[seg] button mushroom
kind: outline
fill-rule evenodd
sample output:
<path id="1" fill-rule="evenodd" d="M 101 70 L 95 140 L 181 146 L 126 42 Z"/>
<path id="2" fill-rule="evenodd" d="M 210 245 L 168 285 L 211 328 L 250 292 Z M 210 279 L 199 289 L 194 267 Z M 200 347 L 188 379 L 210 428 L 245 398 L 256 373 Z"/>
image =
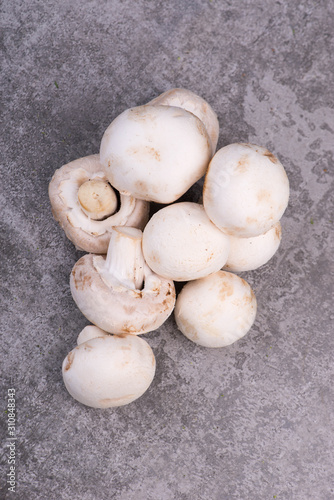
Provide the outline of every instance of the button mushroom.
<path id="1" fill-rule="evenodd" d="M 177 299 L 175 309 L 175 320 L 180 331 L 190 340 L 202 346 L 209 347 L 223 347 L 233 343 L 245 335 L 251 327 L 255 319 L 256 313 L 256 301 L 254 293 L 248 283 L 236 275 L 225 271 L 219 271 L 204 278 L 187 283 L 181 291 Z"/>
<path id="2" fill-rule="evenodd" d="M 230 236 L 230 251 L 224 269 L 233 272 L 241 272 L 254 270 L 267 263 L 273 256 L 278 249 L 281 241 L 282 234 L 280 221 L 278 222 L 268 231 L 261 235 L 249 238 L 242 238 Z"/>
<path id="3" fill-rule="evenodd" d="M 288 204 L 289 192 L 289 183 L 285 170 L 277 158 L 265 148 L 250 144 L 232 144 L 219 150 L 211 160 L 205 179 L 203 193 L 203 201 L 204 207 L 210 219 L 223 231 L 234 236 L 243 237 L 250 237 L 257 236 L 266 232 L 281 218 Z"/>
<path id="4" fill-rule="evenodd" d="M 75 265 L 71 274 L 70 285 L 73 298 L 81 311 L 90 322 L 107 332 L 117 334 L 128 333 L 139 334 L 146 333 L 158 328 L 169 316 L 174 308 L 175 300 L 175 289 L 172 281 L 161 277 L 150 270 L 144 260 L 142 252 L 142 233 L 139 229 L 122 226 L 113 228 L 107 255 L 103 256 L 88 254 L 82 257 Z"/>
<path id="5" fill-rule="evenodd" d="M 85 405 L 96 408 L 107 408 L 120 406 L 128 404 L 140 397 L 149 387 L 154 377 L 156 364 L 154 355 L 149 345 L 145 340 L 130 334 L 112 335 L 94 338 L 81 343 L 70 352 L 63 361 L 62 370 L 63 380 L 67 390 L 73 398 Z"/>
<path id="6" fill-rule="evenodd" d="M 78 336 L 77 341 L 77 345 L 79 345 L 85 342 L 94 338 L 102 337 L 106 337 L 110 336 L 110 334 L 102 330 L 98 327 L 94 325 L 87 325 L 80 333 Z"/>
<path id="7" fill-rule="evenodd" d="M 204 125 L 196 116 L 181 108 L 166 106 L 156 106 L 146 105 L 126 110 L 113 121 L 104 133 L 101 143 L 100 152 L 100 158 L 109 182 L 122 193 L 131 194 L 137 198 L 165 204 L 173 202 L 181 196 L 198 180 L 204 175 L 211 157 L 211 142 Z"/>
<path id="8" fill-rule="evenodd" d="M 229 251 L 229 237 L 222 232 L 210 221 L 205 212 L 202 205 L 190 202 L 182 202 L 167 206 L 155 213 L 146 226 L 143 233 L 143 250 L 145 259 L 152 270 L 161 276 L 177 281 L 186 281 L 200 278 L 218 270 L 223 267 L 227 259 Z"/>
<path id="9" fill-rule="evenodd" d="M 53 215 L 64 230 L 68 238 L 75 244 L 77 248 L 88 252 L 106 254 L 110 237 L 110 231 L 113 226 L 129 225 L 142 229 L 148 220 L 149 204 L 142 200 L 137 200 L 132 196 L 121 194 L 119 207 L 116 193 L 108 182 L 99 159 L 99 155 L 93 155 L 70 162 L 56 171 L 49 185 L 49 194 Z"/>
<path id="10" fill-rule="evenodd" d="M 209 104 L 201 97 L 189 90 L 181 88 L 174 88 L 163 93 L 148 103 L 150 105 L 159 105 L 179 107 L 184 109 L 192 113 L 202 121 L 207 131 L 210 138 L 212 147 L 211 154 L 214 155 L 217 145 L 219 133 L 219 125 L 217 115 Z"/>

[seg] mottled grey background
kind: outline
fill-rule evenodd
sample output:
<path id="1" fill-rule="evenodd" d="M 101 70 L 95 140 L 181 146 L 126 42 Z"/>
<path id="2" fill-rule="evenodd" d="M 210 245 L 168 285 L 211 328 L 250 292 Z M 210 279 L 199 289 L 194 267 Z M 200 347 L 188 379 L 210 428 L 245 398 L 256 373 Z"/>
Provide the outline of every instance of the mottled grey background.
<path id="1" fill-rule="evenodd" d="M 334 78 L 333 5 L 331 1 L 205 0 L 170 1 L 90 0 L 7 0 L 1 9 L 2 39 L 1 85 L 3 130 L 1 136 L 1 279 L 3 286 L 1 312 L 1 421 L 3 450 L 1 464 L 1 498 L 34 499 L 199 500 L 334 500 L 333 281 L 333 168 L 334 120 L 333 98 Z M 73 303 L 69 288 L 69 273 L 80 255 L 52 219 L 47 192 L 48 184 L 55 169 L 76 158 L 98 152 L 102 134 L 111 121 L 127 107 L 143 104 L 171 87 L 187 87 L 208 100 L 221 120 L 219 147 L 241 140 L 267 146 L 283 162 L 291 182 L 291 201 L 283 219 L 283 241 L 277 256 L 260 270 L 242 275 L 254 288 L 259 303 L 256 324 L 244 339 L 225 349 L 205 349 L 192 344 L 177 329 L 172 317 L 159 330 L 145 336 L 157 356 L 157 374 L 147 394 L 131 405 L 103 412 L 77 404 L 66 392 L 61 377 L 61 362 L 87 322 Z M 8 493 L 5 482 L 8 466 L 6 395 L 9 387 L 17 389 L 16 493 Z M 188 195 L 195 200 L 200 194 L 200 184 Z"/>

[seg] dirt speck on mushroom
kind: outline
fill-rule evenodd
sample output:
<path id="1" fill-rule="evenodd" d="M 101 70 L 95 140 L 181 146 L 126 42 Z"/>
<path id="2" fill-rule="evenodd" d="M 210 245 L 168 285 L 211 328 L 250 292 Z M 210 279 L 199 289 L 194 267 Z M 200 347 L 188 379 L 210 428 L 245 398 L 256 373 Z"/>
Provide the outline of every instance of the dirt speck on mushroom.
<path id="1" fill-rule="evenodd" d="M 266 150 L 265 149 L 264 156 L 267 157 L 272 163 L 277 164 L 278 162 L 278 160 L 275 155 L 273 155 L 270 151 Z"/>
<path id="2" fill-rule="evenodd" d="M 67 360 L 64 370 L 67 371 L 71 368 L 74 358 L 74 353 L 72 350 L 67 356 Z"/>

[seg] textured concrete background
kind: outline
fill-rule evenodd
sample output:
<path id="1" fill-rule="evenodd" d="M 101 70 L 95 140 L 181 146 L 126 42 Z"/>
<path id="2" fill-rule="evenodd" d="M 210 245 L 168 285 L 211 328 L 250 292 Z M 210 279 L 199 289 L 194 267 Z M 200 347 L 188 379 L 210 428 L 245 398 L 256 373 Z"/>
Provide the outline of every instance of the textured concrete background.
<path id="1" fill-rule="evenodd" d="M 2 421 L 1 498 L 33 499 L 202 500 L 334 500 L 333 341 L 333 155 L 334 133 L 333 84 L 334 53 L 332 4 L 329 0 L 289 2 L 261 0 L 115 1 L 13 0 L 3 2 L 1 15 L 3 53 L 1 75 L 3 126 L 1 141 L 1 240 L 2 294 L 1 349 Z M 239 140 L 266 146 L 282 160 L 291 181 L 291 201 L 283 220 L 283 241 L 277 256 L 260 270 L 242 275 L 254 288 L 259 303 L 256 324 L 244 339 L 227 348 L 213 350 L 197 347 L 180 334 L 172 317 L 159 330 L 145 336 L 157 356 L 157 374 L 147 394 L 131 405 L 112 410 L 94 410 L 78 404 L 66 393 L 61 376 L 61 362 L 87 322 L 75 305 L 69 291 L 69 273 L 80 255 L 52 219 L 47 192 L 48 184 L 55 169 L 76 158 L 98 152 L 102 134 L 111 121 L 126 108 L 145 103 L 171 87 L 186 87 L 207 99 L 218 114 L 221 128 L 219 147 Z M 16 493 L 9 493 L 5 482 L 8 466 L 7 389 L 16 388 L 17 419 L 16 466 Z M 199 185 L 189 193 L 195 202 L 200 193 Z"/>

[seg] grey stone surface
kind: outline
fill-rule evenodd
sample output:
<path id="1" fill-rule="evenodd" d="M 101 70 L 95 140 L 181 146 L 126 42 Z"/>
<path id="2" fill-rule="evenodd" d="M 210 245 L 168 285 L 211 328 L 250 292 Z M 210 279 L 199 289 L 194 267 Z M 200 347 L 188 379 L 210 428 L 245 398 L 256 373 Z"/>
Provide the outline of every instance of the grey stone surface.
<path id="1" fill-rule="evenodd" d="M 1 137 L 1 354 L 2 418 L 1 498 L 33 499 L 200 500 L 329 500 L 334 498 L 333 259 L 333 162 L 334 128 L 333 89 L 333 8 L 330 0 L 289 2 L 260 0 L 122 1 L 13 0 L 2 3 L 1 105 L 3 126 Z M 192 344 L 177 329 L 172 317 L 157 331 L 144 335 L 157 356 L 157 374 L 147 394 L 128 406 L 102 412 L 76 403 L 66 392 L 61 378 L 61 363 L 86 321 L 74 304 L 69 289 L 69 273 L 80 255 L 52 219 L 47 192 L 48 184 L 55 169 L 76 158 L 97 152 L 104 129 L 125 108 L 144 103 L 171 87 L 187 87 L 207 99 L 218 114 L 221 128 L 219 147 L 234 142 L 252 142 L 269 147 L 283 162 L 291 182 L 291 201 L 283 219 L 283 242 L 277 255 L 261 269 L 242 275 L 254 288 L 258 301 L 258 316 L 252 329 L 244 338 L 226 349 L 205 349 Z M 8 388 L 16 390 L 15 493 L 8 491 L 10 442 L 6 411 Z M 196 201 L 200 195 L 200 182 L 187 196 Z"/>

